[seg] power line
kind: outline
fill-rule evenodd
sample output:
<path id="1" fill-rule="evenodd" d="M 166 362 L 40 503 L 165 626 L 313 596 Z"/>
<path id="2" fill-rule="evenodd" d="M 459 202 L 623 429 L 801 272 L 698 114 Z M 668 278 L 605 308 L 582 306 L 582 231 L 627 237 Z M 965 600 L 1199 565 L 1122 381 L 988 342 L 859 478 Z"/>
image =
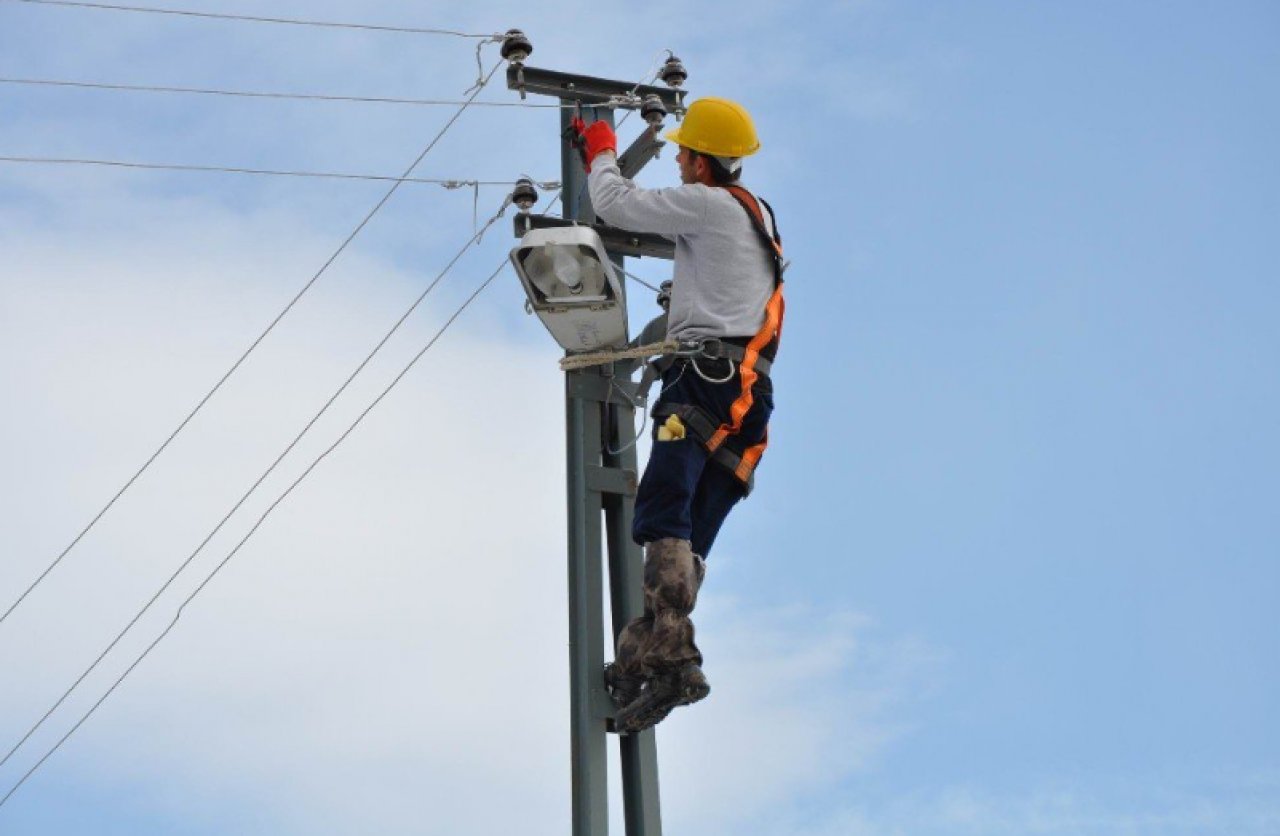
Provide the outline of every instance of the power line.
<path id="1" fill-rule="evenodd" d="M 398 190 L 404 180 L 397 180 L 309 280 L 304 285 L 200 401 L 178 426 L 73 540 L 0 617 L 1 625 L 9 616 L 67 555 L 174 440 L 212 397 L 239 368 L 265 338 L 320 278 Z M 404 172 L 403 177 L 408 177 L 447 132 L 468 107 L 464 103 Z M 475 98 L 502 64 L 498 61 L 470 97 Z"/>
<path id="2" fill-rule="evenodd" d="M 205 19 L 227 20 L 247 22 L 375 31 L 415 34 L 444 35 L 478 39 L 501 40 L 503 35 L 469 33 L 444 29 L 405 27 L 369 24 L 241 15 L 151 7 L 131 6 L 91 2 L 73 2 L 69 0 L 15 0 L 31 4 L 115 11 L 169 15 Z"/>
<path id="3" fill-rule="evenodd" d="M 467 308 L 492 282 L 507 265 L 505 257 L 498 266 L 461 305 L 424 346 L 341 435 L 304 470 L 302 474 L 272 503 L 243 538 L 184 600 L 167 627 L 115 681 L 102 697 L 46 752 L 0 800 L 0 806 L 4 805 L 13 795 L 63 744 L 76 731 L 81 727 L 126 678 L 173 629 L 186 607 L 239 551 L 269 516 L 317 466 L 339 446 L 399 383 Z"/>
<path id="4" fill-rule="evenodd" d="M 233 516 L 292 451 L 381 350 L 471 246 L 479 242 L 483 235 L 505 212 L 510 203 L 509 195 L 494 216 L 472 236 L 401 316 L 310 420 L 200 543 L 78 678 L 9 751 L 0 761 L 1 768 L 51 716 L 96 668 L 169 588 Z"/>
<path id="5" fill-rule="evenodd" d="M 661 73 L 661 68 L 664 62 L 660 57 L 658 61 L 652 69 L 652 75 L 650 82 L 656 81 Z M 588 188 L 588 182 L 585 178 L 580 187 L 576 196 L 580 204 Z M 614 127 L 616 131 L 630 116 L 633 110 L 628 110 L 617 122 Z M 650 76 L 646 74 L 632 87 L 631 92 L 632 96 L 645 82 L 645 79 Z M 674 54 L 669 50 L 661 50 L 659 55 L 665 52 L 669 55 Z"/>
<path id="6" fill-rule="evenodd" d="M 622 268 L 621 272 L 627 277 L 635 281 L 650 290 L 659 293 L 661 292 L 661 288 L 654 286 L 645 280 L 634 274 Z"/>
<path id="7" fill-rule="evenodd" d="M 95 159 L 27 157 L 23 156 L 0 156 L 0 162 L 35 164 L 95 166 L 150 170 L 200 172 L 205 173 L 231 173 L 248 175 L 392 182 L 397 183 L 433 184 L 452 189 L 471 186 L 500 186 L 511 187 L 511 181 L 424 178 L 307 171 L 263 169 L 238 167 L 154 163 Z M 543 188 L 558 188 L 558 181 L 541 181 L 536 184 Z"/>
<path id="8" fill-rule="evenodd" d="M 44 86 L 116 91 L 185 94 L 231 97 L 309 101 L 372 103 L 423 106 L 458 106 L 462 101 L 411 98 L 290 93 L 266 91 L 251 91 L 171 86 L 137 85 L 44 79 L 14 78 L 0 78 L 0 83 L 15 85 Z M 472 102 L 471 107 L 528 108 L 547 109 L 571 108 L 575 105 L 527 102 L 478 102 Z"/>
<path id="9" fill-rule="evenodd" d="M 662 56 L 664 52 L 667 57 L 674 57 L 674 53 L 669 49 L 659 50 L 657 61 L 651 69 L 651 78 L 648 72 L 632 87 L 628 95 L 634 97 L 640 86 L 644 84 L 646 78 L 650 78 L 650 83 L 656 81 L 661 74 L 662 68 L 666 61 Z M 628 110 L 617 123 L 616 127 L 620 127 L 630 116 L 633 110 Z"/>

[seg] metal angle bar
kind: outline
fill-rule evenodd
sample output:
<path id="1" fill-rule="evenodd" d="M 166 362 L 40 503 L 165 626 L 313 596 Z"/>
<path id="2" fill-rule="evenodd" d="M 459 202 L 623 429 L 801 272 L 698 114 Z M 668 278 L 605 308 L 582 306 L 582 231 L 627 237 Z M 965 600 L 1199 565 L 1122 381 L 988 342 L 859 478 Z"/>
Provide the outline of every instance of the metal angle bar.
<path id="1" fill-rule="evenodd" d="M 630 495 L 606 494 L 602 498 L 604 508 L 609 571 L 613 636 L 617 636 L 628 622 L 643 613 L 643 554 L 631 537 L 635 501 Z M 620 744 L 625 831 L 628 836 L 662 836 L 655 732 L 650 729 L 641 733 L 621 737 Z M 628 407 L 608 407 L 603 462 L 606 468 L 634 475 L 637 467 L 637 454 L 635 448 L 634 408 Z"/>
<path id="2" fill-rule="evenodd" d="M 588 176 L 579 152 L 565 138 L 568 134 L 571 123 L 575 116 L 574 110 L 562 109 L 560 115 L 562 178 L 563 187 L 562 194 L 563 218 L 573 220 L 579 223 L 592 224 L 597 220 L 588 189 Z M 596 118 L 612 126 L 614 122 L 612 110 L 607 110 L 598 114 Z M 565 100 L 561 100 L 562 104 L 570 103 Z"/>
<path id="3" fill-rule="evenodd" d="M 622 177 L 632 180 L 648 162 L 658 156 L 661 150 L 667 143 L 660 139 L 655 128 L 649 126 L 618 158 L 618 164 Z"/>
<path id="4" fill-rule="evenodd" d="M 616 106 L 626 109 L 635 109 L 646 95 L 658 95 L 668 111 L 674 113 L 683 109 L 683 92 L 669 88 L 567 73 L 513 64 L 507 71 L 508 88 L 590 104 L 607 104 L 615 101 L 615 97 L 638 96 L 633 105 L 616 101 Z"/>
<path id="5" fill-rule="evenodd" d="M 635 468 L 602 467 L 588 464 L 586 471 L 586 483 L 589 490 L 596 491 L 601 493 L 625 496 L 633 496 L 637 493 L 638 478 Z"/>
<path id="6" fill-rule="evenodd" d="M 568 391 L 571 397 L 596 402 L 606 402 L 623 406 L 633 406 L 639 398 L 638 385 L 626 379 L 610 379 L 594 374 L 582 374 L 573 376 L 568 385 Z"/>
<path id="7" fill-rule="evenodd" d="M 601 555 L 602 549 L 602 494 L 589 488 L 586 469 L 599 460 L 598 446 L 601 430 L 600 406 L 574 397 L 566 386 L 569 570 L 570 686 L 573 836 L 592 836 L 607 833 L 607 755 L 605 721 L 599 710 L 602 699 L 608 701 L 601 673 L 604 659 Z M 579 372 L 565 373 L 567 385 Z"/>
<path id="8" fill-rule="evenodd" d="M 656 234 L 632 232 L 600 223 L 589 224 L 600 236 L 607 250 L 613 253 L 626 256 L 663 258 L 669 260 L 674 259 L 674 241 Z M 537 214 L 522 214 L 514 218 L 513 226 L 515 237 L 522 237 L 530 229 L 554 228 L 578 225 L 572 220 Z"/>

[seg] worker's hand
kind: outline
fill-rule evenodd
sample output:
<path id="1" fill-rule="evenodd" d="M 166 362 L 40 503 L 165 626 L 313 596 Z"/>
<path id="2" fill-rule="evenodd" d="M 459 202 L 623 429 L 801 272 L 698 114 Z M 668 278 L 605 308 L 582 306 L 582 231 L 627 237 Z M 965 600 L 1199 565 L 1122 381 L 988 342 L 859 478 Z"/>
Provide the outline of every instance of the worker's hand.
<path id="1" fill-rule="evenodd" d="M 583 150 L 582 155 L 586 172 L 591 172 L 591 163 L 597 155 L 605 151 L 610 151 L 616 154 L 616 136 L 610 125 L 602 121 L 598 121 L 587 126 L 580 117 L 574 117 L 570 124 L 570 128 L 579 139 Z"/>
<path id="2" fill-rule="evenodd" d="M 610 125 L 603 121 L 596 121 L 585 129 L 584 137 L 586 144 L 586 155 L 588 162 L 588 172 L 590 168 L 590 164 L 598 154 L 607 151 L 613 152 L 616 156 L 617 148 L 616 134 Z"/>

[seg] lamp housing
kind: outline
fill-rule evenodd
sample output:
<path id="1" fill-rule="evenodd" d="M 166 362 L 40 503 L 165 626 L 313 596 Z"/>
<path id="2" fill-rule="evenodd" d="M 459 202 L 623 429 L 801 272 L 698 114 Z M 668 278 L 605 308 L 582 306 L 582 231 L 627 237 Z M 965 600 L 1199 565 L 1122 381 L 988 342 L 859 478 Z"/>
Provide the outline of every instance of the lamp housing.
<path id="1" fill-rule="evenodd" d="M 622 347 L 627 343 L 626 311 L 620 280 L 598 234 L 588 226 L 529 229 L 509 255 L 528 298 L 528 307 L 539 316 L 559 345 L 570 353 Z"/>

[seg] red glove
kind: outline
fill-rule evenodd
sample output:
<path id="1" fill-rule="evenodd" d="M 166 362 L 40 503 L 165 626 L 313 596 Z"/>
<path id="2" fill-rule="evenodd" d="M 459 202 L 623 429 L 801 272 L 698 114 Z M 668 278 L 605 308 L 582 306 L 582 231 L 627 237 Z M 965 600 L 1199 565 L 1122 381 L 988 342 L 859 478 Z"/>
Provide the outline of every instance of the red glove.
<path id="1" fill-rule="evenodd" d="M 591 163 L 597 155 L 605 151 L 612 151 L 616 156 L 617 150 L 617 142 L 615 132 L 607 122 L 601 121 L 594 122 L 589 126 L 585 126 L 580 117 L 575 117 L 570 125 L 581 138 L 585 146 L 583 156 L 585 168 L 588 174 L 591 170 Z"/>

